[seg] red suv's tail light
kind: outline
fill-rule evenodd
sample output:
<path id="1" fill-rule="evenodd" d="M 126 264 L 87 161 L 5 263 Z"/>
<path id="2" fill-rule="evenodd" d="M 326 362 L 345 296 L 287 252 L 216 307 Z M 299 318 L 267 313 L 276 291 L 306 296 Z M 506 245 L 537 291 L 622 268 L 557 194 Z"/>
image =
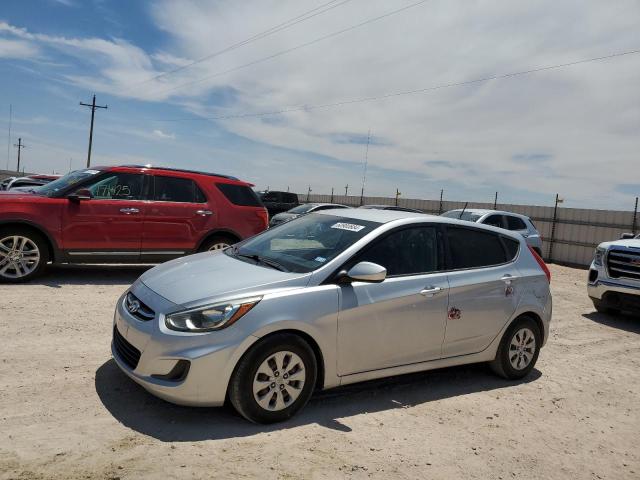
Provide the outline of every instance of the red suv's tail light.
<path id="1" fill-rule="evenodd" d="M 256 210 L 256 212 L 257 216 L 263 221 L 265 230 L 268 227 L 269 223 L 269 216 L 268 212 L 265 207 L 264 209 Z"/>
<path id="2" fill-rule="evenodd" d="M 547 278 L 549 283 L 550 283 L 551 279 L 551 273 L 543 259 L 538 254 L 532 247 L 528 245 L 528 247 L 530 251 L 545 274 Z"/>

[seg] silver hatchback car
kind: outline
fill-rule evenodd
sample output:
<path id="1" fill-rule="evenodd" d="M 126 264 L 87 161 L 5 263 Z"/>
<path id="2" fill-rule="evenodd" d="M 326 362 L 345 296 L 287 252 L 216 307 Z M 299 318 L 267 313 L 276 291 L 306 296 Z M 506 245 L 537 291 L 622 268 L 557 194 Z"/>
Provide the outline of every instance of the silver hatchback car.
<path id="1" fill-rule="evenodd" d="M 531 219 L 527 216 L 511 212 L 482 209 L 458 209 L 443 213 L 442 216 L 449 218 L 454 218 L 494 226 L 516 232 L 522 235 L 530 246 L 535 250 L 538 255 L 542 256 L 542 238 Z"/>
<path id="2" fill-rule="evenodd" d="M 227 397 L 238 412 L 251 421 L 267 423 L 286 420 L 303 407 L 314 391 L 377 378 L 475 362 L 489 362 L 496 373 L 510 379 L 522 378 L 531 371 L 549 334 L 552 304 L 549 286 L 550 275 L 543 261 L 528 247 L 522 236 L 497 228 L 434 216 L 405 212 L 362 209 L 342 209 L 309 214 L 269 230 L 223 251 L 202 253 L 167 262 L 144 273 L 118 301 L 114 317 L 112 355 L 122 371 L 153 394 L 174 403 L 196 406 L 221 406 Z"/>

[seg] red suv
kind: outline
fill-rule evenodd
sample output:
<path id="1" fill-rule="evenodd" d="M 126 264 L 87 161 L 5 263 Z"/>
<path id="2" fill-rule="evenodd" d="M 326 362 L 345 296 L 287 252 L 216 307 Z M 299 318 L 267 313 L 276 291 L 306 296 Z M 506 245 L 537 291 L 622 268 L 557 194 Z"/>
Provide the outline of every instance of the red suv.
<path id="1" fill-rule="evenodd" d="M 48 262 L 59 263 L 156 263 L 190 253 L 220 249 L 267 229 L 268 213 L 252 189 L 252 185 L 229 176 L 183 170 L 145 166 L 96 167 L 75 171 L 38 189 L 35 193 L 0 192 L 0 281 L 16 282 L 28 280 L 42 271 Z"/>

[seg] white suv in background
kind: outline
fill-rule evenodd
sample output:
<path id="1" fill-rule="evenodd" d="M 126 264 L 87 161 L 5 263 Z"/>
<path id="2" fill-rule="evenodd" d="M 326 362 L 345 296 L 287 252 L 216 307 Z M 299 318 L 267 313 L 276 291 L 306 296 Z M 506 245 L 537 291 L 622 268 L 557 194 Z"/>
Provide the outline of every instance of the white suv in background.
<path id="1" fill-rule="evenodd" d="M 502 228 L 519 233 L 526 239 L 528 245 L 532 247 L 537 254 L 542 257 L 542 238 L 530 218 L 524 215 L 503 211 L 483 209 L 456 209 L 443 213 L 441 216 L 449 218 L 453 218 Z"/>
<path id="2" fill-rule="evenodd" d="M 593 261 L 590 267 L 588 281 L 588 294 L 598 312 L 619 314 L 621 310 L 631 311 L 640 314 L 640 234 L 634 238 L 632 234 L 624 234 L 620 240 L 601 243 L 596 249 Z"/>

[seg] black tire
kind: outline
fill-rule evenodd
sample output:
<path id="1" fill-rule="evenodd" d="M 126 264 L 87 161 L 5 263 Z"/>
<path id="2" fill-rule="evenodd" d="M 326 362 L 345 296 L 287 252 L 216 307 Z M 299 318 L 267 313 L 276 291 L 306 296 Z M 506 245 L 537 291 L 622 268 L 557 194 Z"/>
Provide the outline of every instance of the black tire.
<path id="1" fill-rule="evenodd" d="M 0 243 L 9 237 L 16 236 L 26 238 L 32 242 L 37 247 L 39 258 L 32 271 L 24 275 L 17 277 L 10 276 L 17 272 L 13 269 L 9 269 L 4 273 L 0 273 L 0 283 L 20 283 L 29 281 L 41 274 L 44 270 L 49 260 L 49 250 L 47 242 L 42 235 L 28 228 L 14 227 L 0 228 Z M 4 257 L 0 257 L 0 264 L 4 259 Z M 2 271 L 2 266 L 0 266 L 0 272 Z"/>
<path id="2" fill-rule="evenodd" d="M 618 315 L 622 312 L 618 309 L 603 305 L 602 302 L 596 299 L 592 299 L 593 304 L 596 311 L 603 314 Z"/>
<path id="3" fill-rule="evenodd" d="M 204 241 L 200 247 L 198 251 L 200 252 L 220 250 L 237 242 L 238 241 L 230 236 L 220 234 L 222 235 L 215 235 Z"/>
<path id="4" fill-rule="evenodd" d="M 534 367 L 537 361 L 542 341 L 542 335 L 536 321 L 529 316 L 523 315 L 514 321 L 507 330 L 501 340 L 495 359 L 489 363 L 492 370 L 498 375 L 504 378 L 513 380 L 522 378 L 528 375 Z M 523 369 L 517 369 L 512 365 L 511 360 L 514 356 L 515 352 L 511 352 L 510 348 L 513 338 L 523 329 L 527 329 L 532 332 L 535 340 L 535 347 L 531 361 Z"/>
<path id="5" fill-rule="evenodd" d="M 297 335 L 285 333 L 270 336 L 256 343 L 241 359 L 236 367 L 231 379 L 229 387 L 229 400 L 238 413 L 251 422 L 266 424 L 284 421 L 290 418 L 306 405 L 314 390 L 317 377 L 317 361 L 313 350 L 307 342 Z M 257 378 L 259 367 L 267 360 L 279 352 L 292 352 L 302 360 L 305 376 L 304 382 L 298 397 L 284 409 L 274 411 L 263 408 L 254 397 L 253 388 L 254 379 Z M 270 391 L 266 396 L 273 395 Z M 277 391 L 274 387 L 274 392 L 277 396 Z"/>

